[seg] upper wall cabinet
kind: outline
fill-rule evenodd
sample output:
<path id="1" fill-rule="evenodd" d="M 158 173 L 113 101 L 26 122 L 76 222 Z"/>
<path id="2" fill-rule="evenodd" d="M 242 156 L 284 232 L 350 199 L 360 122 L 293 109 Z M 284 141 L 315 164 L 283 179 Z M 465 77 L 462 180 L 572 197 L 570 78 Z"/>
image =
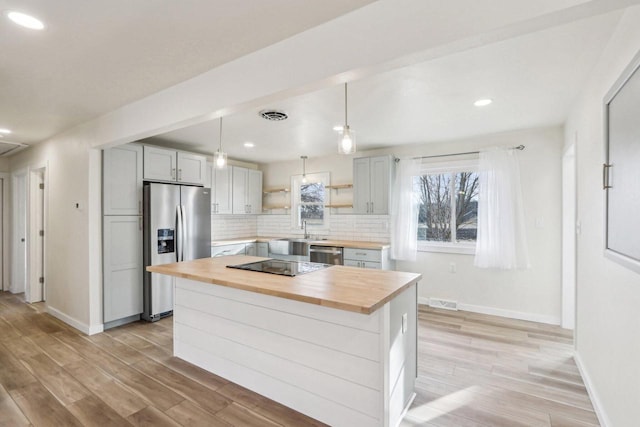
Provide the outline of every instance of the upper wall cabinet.
<path id="1" fill-rule="evenodd" d="M 205 156 L 168 149 L 148 146 L 144 146 L 144 179 L 154 181 L 163 181 L 190 184 L 205 185 L 206 181 L 206 158 Z"/>
<path id="2" fill-rule="evenodd" d="M 260 214 L 262 210 L 262 172 L 257 170 L 249 169 L 241 167 L 232 166 L 232 173 L 233 203 L 232 214 Z"/>
<path id="3" fill-rule="evenodd" d="M 391 156 L 379 156 L 375 157 L 356 158 L 353 162 L 353 195 L 354 193 L 353 207 L 354 213 L 363 214 L 376 214 L 383 215 L 389 213 L 389 197 L 391 182 L 391 176 L 393 168 L 393 160 Z"/>
<path id="4" fill-rule="evenodd" d="M 103 150 L 103 215 L 142 215 L 143 152 L 142 145 L 129 144 Z"/>
<path id="5" fill-rule="evenodd" d="M 210 185 L 211 191 L 211 214 L 232 214 L 232 167 L 227 167 L 223 169 L 215 169 L 211 163 L 207 164 L 208 171 L 207 176 L 211 179 L 206 186 Z"/>

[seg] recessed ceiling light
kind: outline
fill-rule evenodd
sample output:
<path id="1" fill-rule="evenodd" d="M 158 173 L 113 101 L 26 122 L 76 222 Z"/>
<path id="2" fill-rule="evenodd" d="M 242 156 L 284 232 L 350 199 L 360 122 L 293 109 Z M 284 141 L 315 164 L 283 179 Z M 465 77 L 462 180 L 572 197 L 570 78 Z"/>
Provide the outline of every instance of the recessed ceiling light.
<path id="1" fill-rule="evenodd" d="M 245 142 L 244 145 L 244 147 L 248 148 L 252 148 L 255 147 L 255 144 L 251 142 Z"/>
<path id="2" fill-rule="evenodd" d="M 333 127 L 333 130 L 339 132 L 343 131 L 343 127 L 342 125 L 338 125 Z"/>
<path id="3" fill-rule="evenodd" d="M 477 107 L 481 107 L 486 106 L 492 103 L 493 102 L 492 99 L 487 98 L 485 99 L 480 99 L 474 102 L 474 105 Z"/>
<path id="4" fill-rule="evenodd" d="M 4 128 L 0 128 L 0 134 L 10 134 L 11 132 L 11 130 Z"/>
<path id="5" fill-rule="evenodd" d="M 15 23 L 26 28 L 37 30 L 41 30 L 44 29 L 44 25 L 42 21 L 32 16 L 20 12 L 12 11 L 7 12 L 7 17 Z"/>

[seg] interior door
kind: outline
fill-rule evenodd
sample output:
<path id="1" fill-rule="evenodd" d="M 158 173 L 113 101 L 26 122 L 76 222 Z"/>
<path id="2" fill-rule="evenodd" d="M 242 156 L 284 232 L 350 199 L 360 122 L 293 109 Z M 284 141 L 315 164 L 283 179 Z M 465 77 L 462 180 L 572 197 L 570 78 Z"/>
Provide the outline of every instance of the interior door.
<path id="1" fill-rule="evenodd" d="M 23 174 L 12 175 L 13 205 L 13 216 L 12 239 L 13 244 L 12 257 L 11 282 L 10 289 L 11 293 L 21 293 L 25 291 L 26 277 L 26 253 L 27 247 L 26 238 L 27 192 L 27 176 L 24 172 Z"/>

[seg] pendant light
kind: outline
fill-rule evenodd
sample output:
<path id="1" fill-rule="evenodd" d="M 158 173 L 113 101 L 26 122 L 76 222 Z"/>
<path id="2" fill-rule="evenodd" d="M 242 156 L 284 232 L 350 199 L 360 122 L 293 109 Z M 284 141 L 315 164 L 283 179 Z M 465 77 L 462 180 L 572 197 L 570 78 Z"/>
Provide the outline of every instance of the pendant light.
<path id="1" fill-rule="evenodd" d="M 303 171 L 302 178 L 302 183 L 305 184 L 307 183 L 306 170 L 306 161 L 308 158 L 308 156 L 300 156 L 300 157 L 302 160 Z"/>
<path id="2" fill-rule="evenodd" d="M 222 117 L 220 117 L 219 136 L 219 146 L 218 150 L 214 153 L 214 168 L 219 169 L 224 169 L 227 164 L 227 154 L 222 151 Z"/>
<path id="3" fill-rule="evenodd" d="M 338 150 L 340 154 L 352 154 L 356 152 L 356 141 L 355 132 L 351 129 L 348 124 L 348 108 L 347 103 L 348 99 L 347 92 L 347 84 L 345 81 L 344 88 L 344 95 L 345 99 L 344 103 L 345 111 L 345 120 L 344 125 L 340 133 L 340 137 L 338 143 Z"/>

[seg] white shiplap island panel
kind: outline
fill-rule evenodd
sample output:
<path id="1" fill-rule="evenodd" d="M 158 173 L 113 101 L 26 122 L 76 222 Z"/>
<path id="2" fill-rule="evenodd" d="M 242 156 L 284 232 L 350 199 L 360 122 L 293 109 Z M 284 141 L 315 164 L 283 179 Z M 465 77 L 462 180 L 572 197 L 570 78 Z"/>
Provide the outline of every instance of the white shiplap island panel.
<path id="1" fill-rule="evenodd" d="M 174 330 L 174 355 L 316 419 L 333 426 L 395 426 L 400 422 L 403 411 L 411 401 L 417 372 L 417 280 L 413 280 L 372 313 L 363 313 L 304 302 L 223 285 L 181 277 L 176 274 L 175 283 Z M 247 272 L 225 269 L 225 281 L 237 280 L 232 275 Z M 295 285 L 291 278 L 282 277 L 283 281 Z M 274 276 L 248 273 L 275 280 Z M 378 280 L 379 274 L 363 280 Z M 313 273 L 299 277 L 312 279 Z"/>

